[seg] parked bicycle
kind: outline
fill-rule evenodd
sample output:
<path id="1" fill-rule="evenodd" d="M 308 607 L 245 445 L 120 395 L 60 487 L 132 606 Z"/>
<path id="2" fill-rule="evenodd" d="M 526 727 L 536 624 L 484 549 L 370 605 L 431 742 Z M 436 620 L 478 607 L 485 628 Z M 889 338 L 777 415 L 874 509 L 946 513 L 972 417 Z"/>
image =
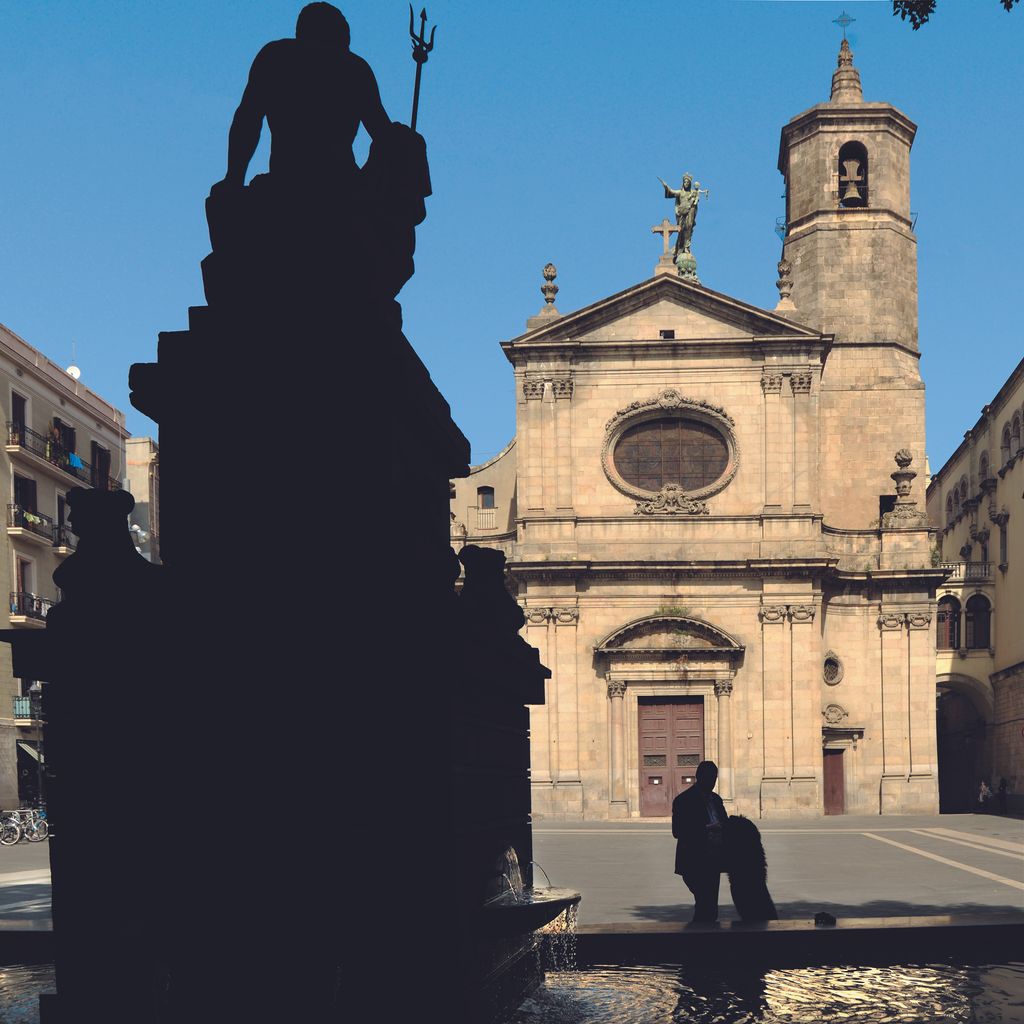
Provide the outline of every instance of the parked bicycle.
<path id="1" fill-rule="evenodd" d="M 16 810 L 0 812 L 0 845 L 16 845 L 23 837 L 30 842 L 38 842 L 46 839 L 50 831 L 45 810 L 34 808 L 20 808 Z"/>

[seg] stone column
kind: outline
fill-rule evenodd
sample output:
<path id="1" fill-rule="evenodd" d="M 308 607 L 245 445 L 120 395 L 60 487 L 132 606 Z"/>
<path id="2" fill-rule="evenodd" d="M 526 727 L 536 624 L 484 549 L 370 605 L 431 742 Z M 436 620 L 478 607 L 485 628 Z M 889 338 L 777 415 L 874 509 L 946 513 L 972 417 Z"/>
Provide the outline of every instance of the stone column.
<path id="1" fill-rule="evenodd" d="M 781 398 L 782 374 L 765 369 L 762 374 L 761 381 L 764 398 L 764 498 L 765 508 L 775 511 L 781 510 L 782 500 L 782 419 Z"/>
<path id="2" fill-rule="evenodd" d="M 789 377 L 793 398 L 794 421 L 793 440 L 793 504 L 795 509 L 810 510 L 813 501 L 812 496 L 813 461 L 816 457 L 817 433 L 812 427 L 810 391 L 812 380 L 812 371 L 796 371 Z"/>
<path id="3" fill-rule="evenodd" d="M 555 433 L 555 449 L 556 507 L 560 510 L 570 510 L 573 505 L 573 479 L 571 438 L 571 401 L 574 390 L 574 381 L 570 375 L 553 379 L 552 390 L 554 401 Z"/>
<path id="4" fill-rule="evenodd" d="M 558 765 L 555 780 L 559 788 L 560 809 L 569 816 L 582 815 L 582 783 L 580 767 L 579 732 L 579 699 L 577 677 L 577 626 L 580 612 L 574 607 L 554 607 L 551 609 L 554 649 L 553 679 L 557 696 L 558 715 L 557 728 Z M 566 792 L 561 791 L 563 786 L 569 787 Z"/>
<path id="5" fill-rule="evenodd" d="M 525 401 L 524 418 L 524 430 L 517 446 L 517 451 L 523 460 L 523 472 L 519 482 L 523 491 L 521 498 L 525 511 L 542 511 L 544 507 L 543 480 L 543 449 L 542 410 L 544 390 L 544 380 L 528 377 L 523 380 L 523 393 Z"/>
<path id="6" fill-rule="evenodd" d="M 882 747 L 883 770 L 880 813 L 896 813 L 900 808 L 904 782 L 909 773 L 907 721 L 908 711 L 907 648 L 904 612 L 882 612 L 877 619 L 880 636 Z"/>
<path id="7" fill-rule="evenodd" d="M 557 729 L 557 696 L 553 677 L 545 682 L 545 702 L 543 706 L 529 706 L 531 735 L 530 740 L 531 778 L 534 783 L 550 783 L 557 775 L 557 753 L 554 742 Z M 548 607 L 525 607 L 524 612 L 526 617 L 525 640 L 538 650 L 542 665 L 550 665 L 548 658 L 548 636 L 551 611 Z M 549 809 L 545 807 L 537 807 L 543 813 Z"/>
<path id="8" fill-rule="evenodd" d="M 935 727 L 935 643 L 932 613 L 930 607 L 910 611 L 905 615 L 908 632 L 908 681 L 909 703 L 908 740 L 908 764 L 911 775 L 921 777 L 933 775 L 937 777 L 937 757 Z"/>
<path id="9" fill-rule="evenodd" d="M 610 817 L 628 817 L 628 812 L 625 759 L 626 755 L 624 696 L 626 689 L 625 681 L 609 679 L 607 685 L 609 704 L 611 743 L 610 756 Z"/>
<path id="10" fill-rule="evenodd" d="M 733 686 L 732 678 L 715 680 L 714 686 L 717 704 L 718 724 L 718 748 L 717 761 L 719 769 L 719 793 L 723 800 L 732 801 L 734 794 L 733 765 L 733 748 L 731 714 L 731 697 Z"/>
<path id="11" fill-rule="evenodd" d="M 791 625 L 790 664 L 791 745 L 790 756 L 793 778 L 815 783 L 821 772 L 821 679 L 820 636 L 813 625 L 816 611 L 814 604 L 790 604 L 789 617 Z M 805 792 L 804 798 L 811 799 Z"/>
<path id="12" fill-rule="evenodd" d="M 788 801 L 788 781 L 791 774 L 790 755 L 790 731 L 791 717 L 790 694 L 790 661 L 787 647 L 788 633 L 786 628 L 787 606 L 783 604 L 765 604 L 760 608 L 762 663 L 762 689 L 761 712 L 763 736 L 762 759 L 762 812 L 781 809 Z"/>

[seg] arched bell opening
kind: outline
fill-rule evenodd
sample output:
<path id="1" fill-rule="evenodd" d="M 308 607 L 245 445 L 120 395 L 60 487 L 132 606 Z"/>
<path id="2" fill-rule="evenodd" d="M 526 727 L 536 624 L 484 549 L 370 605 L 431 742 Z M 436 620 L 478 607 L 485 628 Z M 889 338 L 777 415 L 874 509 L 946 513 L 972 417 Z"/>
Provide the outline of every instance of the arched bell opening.
<path id="1" fill-rule="evenodd" d="M 851 141 L 844 144 L 839 151 L 838 161 L 839 205 L 843 208 L 864 207 L 868 205 L 868 157 L 866 147 L 861 142 Z"/>

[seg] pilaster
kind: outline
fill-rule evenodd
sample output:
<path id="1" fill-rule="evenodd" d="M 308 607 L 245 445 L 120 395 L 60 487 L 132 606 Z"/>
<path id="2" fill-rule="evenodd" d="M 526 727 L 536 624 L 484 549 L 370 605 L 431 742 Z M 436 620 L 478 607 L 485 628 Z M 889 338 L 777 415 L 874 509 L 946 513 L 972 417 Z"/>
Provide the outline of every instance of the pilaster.
<path id="1" fill-rule="evenodd" d="M 766 368 L 762 371 L 761 384 L 763 393 L 765 430 L 764 445 L 764 503 L 766 512 L 780 512 L 782 508 L 783 463 L 782 406 L 781 396 L 782 386 L 782 373 Z"/>

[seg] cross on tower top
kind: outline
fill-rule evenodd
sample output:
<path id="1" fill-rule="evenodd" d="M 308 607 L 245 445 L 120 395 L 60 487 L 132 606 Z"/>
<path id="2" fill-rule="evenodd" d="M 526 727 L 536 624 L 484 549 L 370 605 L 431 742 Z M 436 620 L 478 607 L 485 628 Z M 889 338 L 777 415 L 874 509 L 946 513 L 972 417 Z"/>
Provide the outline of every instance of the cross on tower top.
<path id="1" fill-rule="evenodd" d="M 844 10 L 839 17 L 833 20 L 833 23 L 839 25 L 843 31 L 843 38 L 845 41 L 847 27 L 856 20 L 848 15 Z"/>

